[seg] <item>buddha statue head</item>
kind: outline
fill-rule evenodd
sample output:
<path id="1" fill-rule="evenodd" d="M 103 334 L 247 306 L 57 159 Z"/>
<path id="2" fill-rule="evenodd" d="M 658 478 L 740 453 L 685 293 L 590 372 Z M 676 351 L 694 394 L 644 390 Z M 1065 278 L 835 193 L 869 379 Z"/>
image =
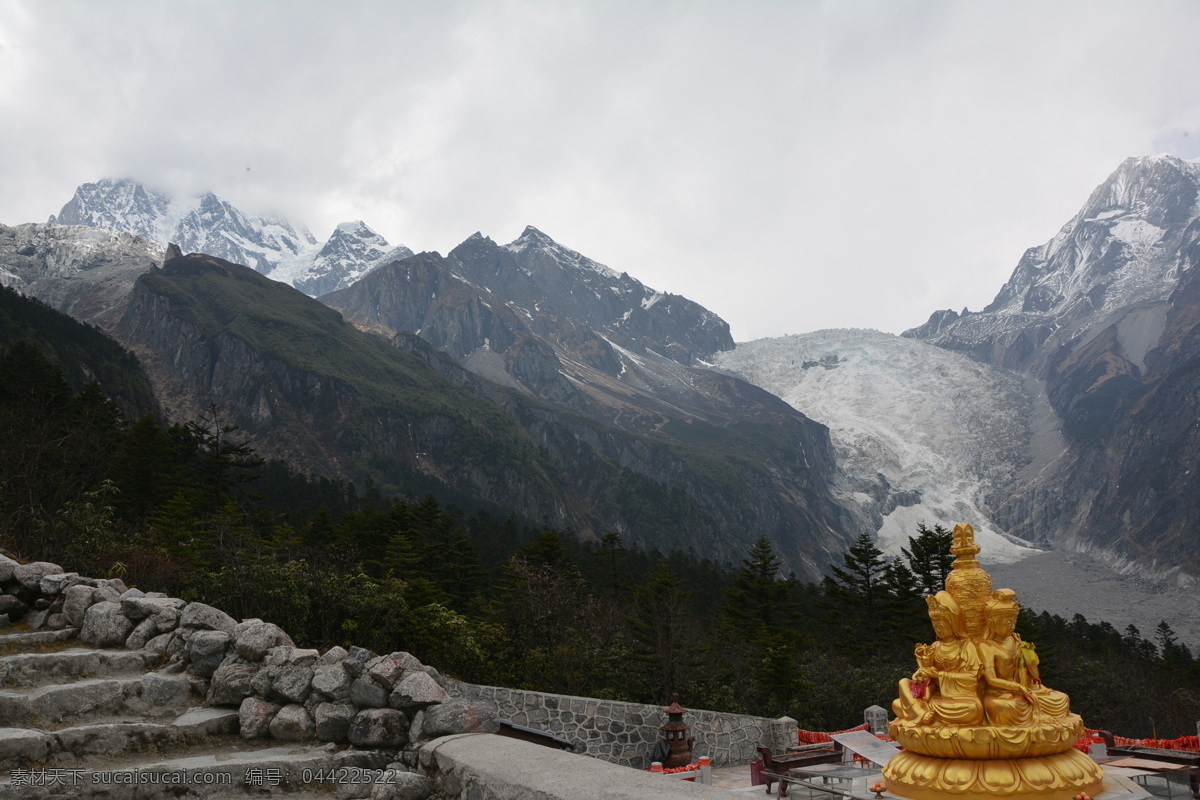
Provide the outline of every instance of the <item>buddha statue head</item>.
<path id="1" fill-rule="evenodd" d="M 1003 639 L 1014 633 L 1020 608 L 1015 599 L 1015 592 L 1010 589 L 999 589 L 992 593 L 992 597 L 988 602 L 986 608 L 988 634 L 994 639 Z"/>
<path id="2" fill-rule="evenodd" d="M 941 591 L 934 595 L 926 596 L 929 617 L 939 640 L 947 640 L 955 638 L 961 634 L 959 607 L 955 599 L 947 591 Z"/>

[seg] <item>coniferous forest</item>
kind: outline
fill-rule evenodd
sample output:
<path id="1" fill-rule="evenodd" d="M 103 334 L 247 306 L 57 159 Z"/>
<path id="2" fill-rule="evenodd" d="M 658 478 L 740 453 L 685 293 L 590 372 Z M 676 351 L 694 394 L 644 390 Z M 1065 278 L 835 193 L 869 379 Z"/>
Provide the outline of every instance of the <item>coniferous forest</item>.
<path id="1" fill-rule="evenodd" d="M 281 625 L 304 647 L 356 644 L 382 652 L 405 650 L 463 680 L 578 695 L 663 704 L 677 691 L 685 706 L 796 718 L 803 729 L 836 730 L 857 725 L 867 705 L 890 705 L 898 679 L 914 671 L 913 644 L 932 640 L 922 596 L 941 588 L 950 564 L 950 533 L 939 524 L 918 527 L 900 559 L 887 560 L 864 533 L 822 585 L 803 584 L 784 573 L 768 539 L 759 539 L 739 565 L 719 565 L 696 554 L 627 548 L 615 532 L 585 543 L 568 531 L 547 530 L 493 508 L 458 509 L 429 496 L 384 497 L 375 489 L 297 473 L 281 462 L 262 460 L 217 407 L 184 424 L 162 425 L 134 367 L 114 355 L 115 372 L 106 376 L 71 369 L 69 349 L 46 337 L 0 341 L 0 545 L 17 558 L 52 560 L 85 575 L 121 576 L 127 584 L 212 603 L 238 618 L 258 617 Z M 1145 632 L 1024 611 L 1018 631 L 1038 646 L 1046 684 L 1067 693 L 1089 726 L 1131 736 L 1190 734 L 1200 713 L 1200 662 L 1165 623 Z M 61 336 L 76 343 L 89 337 L 72 329 Z"/>

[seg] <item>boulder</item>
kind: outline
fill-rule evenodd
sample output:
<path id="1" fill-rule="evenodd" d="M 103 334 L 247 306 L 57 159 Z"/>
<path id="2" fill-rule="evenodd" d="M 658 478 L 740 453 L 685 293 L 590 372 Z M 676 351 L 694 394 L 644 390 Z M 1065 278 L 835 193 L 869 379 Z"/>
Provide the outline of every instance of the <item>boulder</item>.
<path id="1" fill-rule="evenodd" d="M 312 688 L 327 698 L 334 700 L 344 700 L 349 698 L 350 685 L 353 679 L 348 670 L 339 663 L 319 665 L 313 671 Z"/>
<path id="2" fill-rule="evenodd" d="M 227 652 L 232 643 L 232 636 L 228 633 L 217 630 L 195 630 L 187 641 L 186 651 L 191 671 L 203 677 L 211 677 L 216 670 L 224 660 Z"/>
<path id="3" fill-rule="evenodd" d="M 13 580 L 15 568 L 20 565 L 20 562 L 6 556 L 0 554 L 0 585 Z"/>
<path id="4" fill-rule="evenodd" d="M 109 601 L 103 601 L 92 605 L 86 610 L 80 635 L 80 640 L 87 644 L 99 647 L 122 647 L 137 623 L 122 615 L 120 603 Z"/>
<path id="5" fill-rule="evenodd" d="M 251 685 L 254 677 L 260 669 L 260 665 L 248 663 L 233 655 L 226 658 L 212 675 L 206 702 L 210 705 L 237 705 L 252 693 Z"/>
<path id="6" fill-rule="evenodd" d="M 354 745 L 364 747 L 401 747 L 407 742 L 408 720 L 403 712 L 386 708 L 372 708 L 361 711 L 352 719 L 348 733 L 348 739 Z"/>
<path id="7" fill-rule="evenodd" d="M 311 694 L 314 671 L 311 667 L 303 666 L 289 666 L 280 668 L 279 675 L 272 680 L 272 690 L 279 696 L 288 700 L 293 703 L 302 703 Z"/>
<path id="8" fill-rule="evenodd" d="M 75 627 L 82 627 L 86 610 L 95 602 L 94 596 L 96 592 L 96 588 L 83 584 L 75 584 L 67 588 L 63 593 L 64 603 L 63 612 L 66 616 L 69 623 Z"/>
<path id="9" fill-rule="evenodd" d="M 130 596 L 130 591 L 121 596 L 122 612 L 131 619 L 139 620 L 151 617 L 171 621 L 170 625 L 162 625 L 161 632 L 174 627 L 178 620 L 182 609 L 186 606 L 186 602 L 177 598 L 153 598 L 145 596 Z"/>
<path id="10" fill-rule="evenodd" d="M 431 740 L 442 736 L 472 732 L 495 732 L 498 728 L 495 711 L 489 707 L 479 703 L 464 701 L 453 701 L 430 706 L 426 709 L 421 731 L 422 738 Z"/>
<path id="11" fill-rule="evenodd" d="M 320 741 L 329 742 L 343 742 L 347 739 L 351 722 L 359 711 L 353 704 L 345 702 L 326 702 L 317 704 L 313 713 L 315 724 L 315 734 Z"/>
<path id="12" fill-rule="evenodd" d="M 427 777 L 415 773 L 389 768 L 383 777 L 372 786 L 370 800 L 426 800 L 432 796 L 434 791 L 434 785 Z"/>
<path id="13" fill-rule="evenodd" d="M 340 664 L 348 657 L 348 651 L 340 646 L 334 646 L 319 657 L 316 662 L 316 666 L 324 666 L 334 664 Z"/>
<path id="14" fill-rule="evenodd" d="M 365 648 L 354 646 L 350 646 L 347 656 L 343 663 L 354 677 L 360 677 L 367 663 L 376 657 L 376 654 Z"/>
<path id="15" fill-rule="evenodd" d="M 235 639 L 235 647 L 239 656 L 249 661 L 262 661 L 268 650 L 279 646 L 294 647 L 294 642 L 288 634 L 276 625 L 258 620 L 249 620 L 238 625 L 234 633 Z"/>
<path id="16" fill-rule="evenodd" d="M 154 637 L 147 641 L 144 647 L 147 651 L 160 654 L 167 652 L 172 643 L 178 638 L 174 633 L 164 633 Z"/>
<path id="17" fill-rule="evenodd" d="M 298 704 L 289 704 L 278 711 L 269 724 L 268 730 L 272 738 L 283 741 L 303 741 L 313 737 L 315 730 L 314 722 L 305 708 Z"/>
<path id="18" fill-rule="evenodd" d="M 52 596 L 57 596 L 68 587 L 73 579 L 78 577 L 78 573 L 56 573 L 43 576 L 39 582 L 38 589 L 43 595 Z"/>
<path id="19" fill-rule="evenodd" d="M 27 564 L 18 564 L 13 571 L 13 578 L 27 589 L 34 591 L 40 591 L 40 582 L 45 576 L 53 574 L 62 574 L 63 570 L 59 565 L 48 562 L 34 562 Z"/>
<path id="20" fill-rule="evenodd" d="M 28 605 L 14 595 L 5 594 L 0 596 L 0 614 L 5 614 L 14 619 L 18 619 L 27 613 L 29 609 Z"/>
<path id="21" fill-rule="evenodd" d="M 133 630 L 127 638 L 125 642 L 126 649 L 135 650 L 139 650 L 144 648 L 148 642 L 158 634 L 157 628 L 152 619 L 144 619 L 136 624 Z"/>
<path id="22" fill-rule="evenodd" d="M 248 697 L 243 700 L 239 709 L 239 717 L 240 733 L 243 738 L 262 738 L 268 735 L 271 722 L 282 706 L 253 697 Z"/>
<path id="23" fill-rule="evenodd" d="M 182 610 L 179 621 L 179 627 L 218 631 L 228 634 L 232 637 L 237 622 L 224 612 L 206 604 L 197 602 L 190 603 Z"/>
<path id="24" fill-rule="evenodd" d="M 406 709 L 425 706 L 446 701 L 449 696 L 441 686 L 429 675 L 423 671 L 408 673 L 398 684 L 389 697 L 389 707 L 407 710 Z"/>
<path id="25" fill-rule="evenodd" d="M 349 698 L 352 703 L 361 708 L 382 708 L 388 706 L 388 691 L 382 687 L 368 680 L 358 678 L 351 682 L 349 690 Z"/>
<path id="26" fill-rule="evenodd" d="M 116 591 L 118 598 L 126 592 L 128 588 L 122 579 L 118 578 L 112 578 L 110 579 L 98 579 L 96 585 L 100 588 L 109 588 Z"/>
<path id="27" fill-rule="evenodd" d="M 406 652 L 395 652 L 388 655 L 378 657 L 367 664 L 366 670 L 369 675 L 390 691 L 406 672 L 422 669 L 422 664 L 417 658 Z"/>

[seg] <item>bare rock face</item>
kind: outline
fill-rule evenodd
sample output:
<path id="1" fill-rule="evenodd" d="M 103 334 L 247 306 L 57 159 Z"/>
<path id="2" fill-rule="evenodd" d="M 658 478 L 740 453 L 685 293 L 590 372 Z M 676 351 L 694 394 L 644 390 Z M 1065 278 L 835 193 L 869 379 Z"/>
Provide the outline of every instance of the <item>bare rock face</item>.
<path id="1" fill-rule="evenodd" d="M 78 226 L 26 224 L 13 227 L 0 226 L 0 271 L 6 273 L 3 283 L 40 300 L 52 308 L 109 330 L 120 319 L 137 276 L 155 268 L 162 260 L 163 247 L 147 239 L 129 234 Z"/>

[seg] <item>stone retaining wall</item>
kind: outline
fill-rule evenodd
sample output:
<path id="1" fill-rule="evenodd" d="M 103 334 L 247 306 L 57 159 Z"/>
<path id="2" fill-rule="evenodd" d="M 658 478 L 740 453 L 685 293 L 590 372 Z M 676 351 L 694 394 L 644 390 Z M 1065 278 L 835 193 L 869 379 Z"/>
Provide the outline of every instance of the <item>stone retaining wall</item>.
<path id="1" fill-rule="evenodd" d="M 576 744 L 576 751 L 598 759 L 639 769 L 648 769 L 655 743 L 663 736 L 659 729 L 667 720 L 662 707 L 472 684 L 447 680 L 444 687 L 451 697 L 483 704 L 495 709 L 497 715 L 518 724 L 546 731 Z M 708 711 L 689 711 L 684 718 L 696 740 L 695 754 L 709 756 L 715 766 L 748 763 L 758 758 L 757 745 L 764 745 L 778 753 L 797 743 L 797 722 L 789 717 L 774 719 Z"/>

